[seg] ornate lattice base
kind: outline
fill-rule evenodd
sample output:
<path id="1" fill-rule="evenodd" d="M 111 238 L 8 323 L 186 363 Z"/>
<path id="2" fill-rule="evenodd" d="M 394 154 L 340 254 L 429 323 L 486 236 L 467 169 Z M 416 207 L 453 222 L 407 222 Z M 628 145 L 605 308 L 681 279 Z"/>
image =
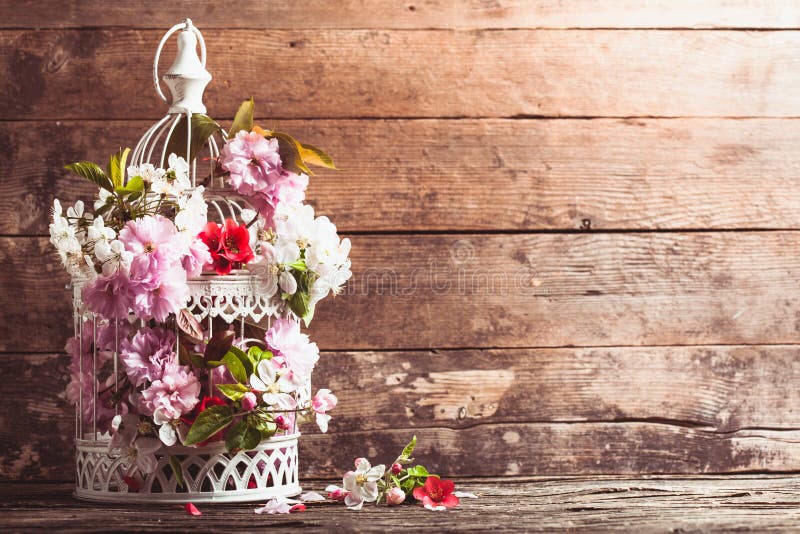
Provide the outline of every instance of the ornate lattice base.
<path id="1" fill-rule="evenodd" d="M 274 437 L 260 444 L 254 451 L 229 454 L 221 443 L 198 448 L 177 446 L 163 448 L 157 452 L 158 465 L 154 473 L 144 476 L 123 459 L 109 457 L 107 450 L 108 443 L 103 441 L 76 440 L 76 464 L 77 476 L 76 497 L 86 500 L 113 502 L 131 502 L 192 503 L 262 501 L 278 496 L 294 496 L 301 492 L 298 476 L 297 434 Z M 184 482 L 181 486 L 170 464 L 170 457 L 177 459 L 181 464 Z M 127 475 L 143 479 L 137 492 L 132 491 L 123 479 Z"/>

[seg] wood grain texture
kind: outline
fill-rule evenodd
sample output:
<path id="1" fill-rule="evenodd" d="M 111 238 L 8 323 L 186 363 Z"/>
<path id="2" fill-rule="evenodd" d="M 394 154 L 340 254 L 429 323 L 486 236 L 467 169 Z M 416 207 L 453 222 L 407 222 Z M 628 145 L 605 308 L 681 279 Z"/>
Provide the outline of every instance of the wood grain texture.
<path id="1" fill-rule="evenodd" d="M 498 347 L 797 343 L 800 339 L 797 280 L 800 276 L 800 232 L 693 233 L 518 235 L 490 234 L 354 236 L 352 254 L 354 275 L 343 296 L 321 302 L 309 331 L 324 350 Z M 45 238 L 0 238 L 0 257 L 6 273 L 0 282 L 5 304 L 0 309 L 0 351 L 48 352 L 61 350 L 64 339 L 71 334 L 71 309 L 65 285 L 68 281 Z M 30 337 L 29 328 L 36 327 L 41 335 Z"/>
<path id="2" fill-rule="evenodd" d="M 792 96 L 800 90 L 800 32 L 676 31 L 584 31 L 306 30 L 229 30 L 208 36 L 209 68 L 215 79 L 208 88 L 206 101 L 213 116 L 231 118 L 240 100 L 253 94 L 263 115 L 275 118 L 422 117 L 609 116 L 800 116 L 800 102 Z M 10 30 L 0 32 L 0 71 L 15 73 L 0 80 L 0 106 L 4 119 L 155 118 L 167 109 L 152 93 L 150 59 L 161 32 L 149 30 L 26 31 Z M 163 57 L 173 57 L 169 47 Z"/>
<path id="3" fill-rule="evenodd" d="M 800 462 L 792 444 L 800 429 L 800 394 L 794 386 L 800 377 L 800 346 L 591 348 L 587 349 L 323 353 L 315 377 L 315 387 L 330 387 L 340 399 L 328 434 L 320 435 L 311 427 L 304 428 L 303 471 L 316 476 L 333 476 L 352 460 L 349 456 L 364 454 L 386 461 L 414 432 L 421 437 L 420 448 L 436 468 L 463 475 L 610 472 L 669 472 L 765 470 L 793 469 Z M 68 479 L 73 460 L 74 409 L 52 391 L 63 391 L 68 379 L 68 356 L 61 354 L 6 354 L 0 357 L 0 375 L 17 378 L 0 383 L 0 402 L 7 408 L 0 416 L 0 472 L 5 480 Z M 494 464 L 486 465 L 487 455 L 492 455 Z"/>
<path id="4" fill-rule="evenodd" d="M 607 229 L 675 229 L 800 228 L 800 153 L 800 120 L 782 119 L 490 120 L 351 120 L 279 121 L 273 125 L 332 153 L 343 171 L 320 173 L 312 179 L 307 196 L 318 212 L 330 215 L 341 231 L 425 231 Z M 132 145 L 150 124 L 145 121 L 44 121 L 0 123 L 0 224 L 5 234 L 45 235 L 53 196 L 69 204 L 80 198 L 88 200 L 95 186 L 63 169 L 64 163 L 81 160 L 103 161 L 120 146 Z"/>
<path id="5" fill-rule="evenodd" d="M 154 0 L 141 0 L 135 3 L 121 3 L 109 9 L 108 4 L 98 0 L 86 0 L 65 3 L 55 0 L 1 0 L 0 10 L 5 15 L 0 21 L 0 28 L 92 28 L 112 26 L 163 29 L 189 16 L 201 30 L 237 28 L 280 29 L 308 28 L 333 29 L 367 28 L 373 29 L 460 28 L 714 28 L 797 28 L 800 24 L 800 7 L 788 0 L 705 0 L 701 3 L 691 0 L 573 0 L 566 2 L 555 0 L 502 0 L 490 2 L 477 2 L 465 0 L 425 0 L 400 2 L 389 0 L 341 0 L 334 2 L 274 0 L 269 2 L 228 1 L 223 5 L 211 0 L 161 2 Z"/>
<path id="6" fill-rule="evenodd" d="M 458 489 L 476 493 L 480 499 L 463 499 L 459 507 L 447 513 L 432 513 L 412 504 L 392 508 L 366 506 L 358 513 L 351 512 L 339 503 L 311 503 L 305 513 L 286 516 L 253 516 L 253 505 L 204 505 L 202 517 L 190 517 L 176 506 L 139 506 L 83 503 L 72 498 L 70 484 L 0 484 L 0 526 L 9 531 L 26 531 L 46 528 L 63 532 L 87 532 L 101 524 L 104 532 L 137 531 L 229 530 L 233 527 L 248 530 L 258 527 L 307 532 L 384 532 L 397 530 L 399 524 L 411 531 L 463 532 L 614 531 L 643 533 L 741 531 L 790 531 L 795 529 L 800 516 L 796 503 L 800 492 L 797 476 L 605 477 L 514 478 L 505 480 L 460 479 L 456 481 Z M 306 480 L 303 486 L 320 492 L 328 483 L 320 480 Z"/>

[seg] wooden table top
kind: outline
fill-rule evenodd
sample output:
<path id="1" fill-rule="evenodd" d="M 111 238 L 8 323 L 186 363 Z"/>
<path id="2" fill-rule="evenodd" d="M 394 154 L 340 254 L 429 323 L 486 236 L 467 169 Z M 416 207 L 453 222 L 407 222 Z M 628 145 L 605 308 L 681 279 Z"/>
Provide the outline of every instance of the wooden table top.
<path id="1" fill-rule="evenodd" d="M 306 512 L 287 515 L 255 515 L 253 504 L 223 505 L 201 505 L 202 517 L 189 516 L 180 505 L 141 505 L 95 504 L 78 501 L 71 496 L 72 486 L 67 483 L 0 483 L 0 532 L 16 532 L 43 529 L 60 532 L 175 531 L 248 531 L 260 529 L 300 529 L 311 532 L 463 531 L 532 531 L 565 529 L 591 531 L 616 529 L 640 532 L 792 529 L 800 526 L 800 477 L 784 475 L 741 475 L 737 476 L 670 477 L 621 477 L 611 476 L 547 478 L 470 479 L 457 481 L 458 490 L 478 493 L 479 499 L 462 499 L 462 505 L 449 512 L 432 512 L 415 505 L 388 508 L 368 505 L 360 512 L 349 511 L 340 503 L 310 503 Z M 327 483 L 323 481 L 307 481 L 304 488 L 321 492 Z"/>

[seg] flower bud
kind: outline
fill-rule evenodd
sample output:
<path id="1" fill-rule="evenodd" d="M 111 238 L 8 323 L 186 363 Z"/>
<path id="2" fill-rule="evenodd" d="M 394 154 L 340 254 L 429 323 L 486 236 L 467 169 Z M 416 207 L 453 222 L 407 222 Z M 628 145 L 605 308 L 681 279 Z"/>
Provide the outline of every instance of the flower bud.
<path id="1" fill-rule="evenodd" d="M 284 431 L 289 430 L 290 426 L 291 426 L 287 418 L 283 415 L 278 415 L 274 420 L 274 422 L 279 429 Z"/>
<path id="2" fill-rule="evenodd" d="M 401 473 L 402 469 L 402 465 L 399 463 L 393 463 L 390 469 L 391 473 L 395 475 L 399 475 Z"/>
<path id="3" fill-rule="evenodd" d="M 244 411 L 249 411 L 255 408 L 257 404 L 257 398 L 255 394 L 251 392 L 246 392 L 241 400 L 241 406 Z"/>
<path id="4" fill-rule="evenodd" d="M 406 496 L 404 491 L 398 487 L 393 487 L 387 492 L 386 497 L 386 501 L 389 506 L 393 506 L 398 505 L 404 502 Z"/>

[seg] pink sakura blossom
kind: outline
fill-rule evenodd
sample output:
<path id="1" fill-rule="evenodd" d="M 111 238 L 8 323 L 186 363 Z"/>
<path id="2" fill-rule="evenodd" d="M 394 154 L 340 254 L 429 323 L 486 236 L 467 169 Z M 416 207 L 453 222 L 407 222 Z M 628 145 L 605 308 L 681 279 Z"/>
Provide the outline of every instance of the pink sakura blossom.
<path id="1" fill-rule="evenodd" d="M 112 355 L 102 344 L 98 343 L 96 358 L 94 353 L 95 349 L 93 344 L 94 328 L 92 321 L 84 321 L 81 332 L 82 344 L 78 337 L 72 337 L 66 342 L 65 351 L 71 356 L 70 367 L 70 381 L 67 386 L 66 392 L 67 400 L 77 406 L 82 403 L 83 411 L 83 419 L 85 423 L 91 423 L 95 415 L 94 402 L 94 392 L 98 393 L 97 419 L 99 431 L 105 431 L 111 419 L 115 414 L 111 400 L 112 390 L 105 391 L 109 385 L 113 383 L 113 376 L 109 376 L 105 382 L 95 381 L 94 368 L 99 372 Z M 97 324 L 98 339 L 102 337 L 106 326 Z M 121 409 L 128 409 L 125 405 Z"/>
<path id="2" fill-rule="evenodd" d="M 328 389 L 320 389 L 312 399 L 312 407 L 315 412 L 320 413 L 325 413 L 333 409 L 337 403 L 337 397 Z"/>
<path id="3" fill-rule="evenodd" d="M 201 239 L 194 239 L 189 246 L 188 251 L 182 258 L 182 266 L 189 277 L 198 277 L 202 272 L 205 265 L 211 262 L 211 255 L 207 246 Z"/>
<path id="4" fill-rule="evenodd" d="M 177 420 L 183 415 L 189 413 L 198 404 L 201 387 L 196 376 L 187 367 L 173 364 L 167 366 L 161 379 L 152 382 L 150 386 L 139 394 L 138 407 L 141 414 L 153 417 L 154 422 L 160 425 Z"/>
<path id="5" fill-rule="evenodd" d="M 83 286 L 81 291 L 82 299 L 89 310 L 106 318 L 113 319 L 124 318 L 128 316 L 133 300 L 133 293 L 127 273 L 120 269 L 107 276 L 101 276 Z"/>
<path id="6" fill-rule="evenodd" d="M 161 379 L 169 365 L 174 364 L 175 358 L 175 335 L 172 331 L 158 328 L 144 328 L 135 334 L 130 340 L 124 338 L 120 347 L 120 356 L 127 375 L 135 386 Z"/>
<path id="7" fill-rule="evenodd" d="M 66 396 L 69 402 L 77 406 L 82 403 L 84 425 L 90 425 L 96 416 L 98 432 L 102 433 L 108 430 L 112 419 L 116 414 L 112 399 L 113 393 L 113 376 L 109 376 L 104 382 L 97 380 L 95 389 L 95 381 L 90 367 L 89 370 L 84 370 L 82 383 L 79 375 L 74 375 L 68 384 L 66 390 Z M 126 404 L 120 402 L 120 413 L 127 414 L 128 408 Z M 96 413 L 94 406 L 94 395 L 97 391 L 98 399 Z M 79 398 L 82 386 L 82 399 Z"/>
<path id="8" fill-rule="evenodd" d="M 312 399 L 312 408 L 315 412 L 316 422 L 318 426 L 323 433 L 327 432 L 328 428 L 328 424 L 331 418 L 326 412 L 334 408 L 337 403 L 337 397 L 328 389 L 320 389 Z"/>
<path id="9" fill-rule="evenodd" d="M 281 376 L 289 379 L 296 385 L 300 385 L 309 379 L 312 371 L 319 358 L 319 350 L 316 344 L 309 341 L 308 335 L 301 333 L 299 322 L 282 318 L 276 320 L 266 334 L 265 339 L 267 346 L 273 353 L 272 363 L 281 371 Z"/>
<path id="10" fill-rule="evenodd" d="M 187 283 L 186 272 L 180 266 L 160 272 L 139 271 L 147 266 L 145 262 L 138 263 L 135 258 L 131 268 L 131 277 L 134 283 L 133 288 L 134 295 L 133 309 L 137 316 L 144 318 L 152 317 L 159 321 L 164 321 L 170 313 L 176 313 L 184 306 L 189 297 L 189 289 Z"/>
<path id="11" fill-rule="evenodd" d="M 138 259 L 147 263 L 174 262 L 175 255 L 181 251 L 180 237 L 177 229 L 172 221 L 160 215 L 155 215 L 144 217 L 127 222 L 125 226 L 119 233 L 119 240 L 125 245 L 125 249 L 136 254 L 134 261 Z"/>
<path id="12" fill-rule="evenodd" d="M 282 203 L 300 203 L 304 198 L 309 179 L 305 174 L 298 175 L 283 168 L 279 152 L 279 144 L 277 139 L 273 138 L 268 139 L 257 133 L 242 130 L 226 143 L 220 154 L 220 165 L 230 173 L 228 180 L 231 186 L 238 192 L 251 198 L 254 206 L 270 224 L 276 208 Z"/>

